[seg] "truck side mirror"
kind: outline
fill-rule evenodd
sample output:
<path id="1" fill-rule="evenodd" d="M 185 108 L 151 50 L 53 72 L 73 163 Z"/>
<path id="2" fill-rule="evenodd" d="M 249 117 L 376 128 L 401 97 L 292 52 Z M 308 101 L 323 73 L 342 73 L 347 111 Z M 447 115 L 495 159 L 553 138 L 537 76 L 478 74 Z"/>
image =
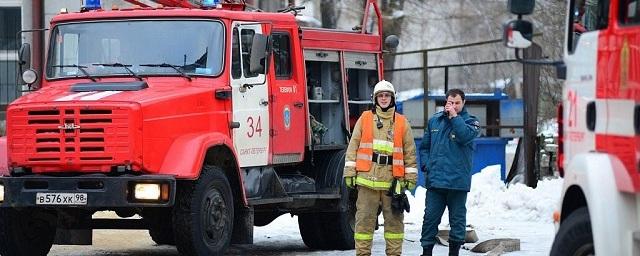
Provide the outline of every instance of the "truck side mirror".
<path id="1" fill-rule="evenodd" d="M 531 46 L 532 42 L 533 32 L 533 26 L 531 22 L 524 20 L 514 20 L 506 23 L 504 26 L 503 42 L 506 47 L 522 49 Z"/>
<path id="2" fill-rule="evenodd" d="M 250 72 L 260 74 L 266 74 L 267 58 L 268 54 L 267 50 L 268 41 L 268 37 L 262 34 L 255 34 L 252 41 L 250 61 Z"/>
<path id="3" fill-rule="evenodd" d="M 19 51 L 19 63 L 21 71 L 29 69 L 31 66 L 31 57 L 30 44 L 28 43 L 23 43 L 20 48 Z"/>
<path id="4" fill-rule="evenodd" d="M 385 38 L 385 42 L 384 43 L 388 50 L 389 49 L 393 49 L 397 48 L 397 47 L 399 43 L 399 38 L 395 35 L 390 35 Z"/>
<path id="5" fill-rule="evenodd" d="M 520 15 L 527 15 L 532 13 L 534 9 L 535 5 L 535 0 L 508 0 L 508 7 L 509 11 L 513 14 Z"/>

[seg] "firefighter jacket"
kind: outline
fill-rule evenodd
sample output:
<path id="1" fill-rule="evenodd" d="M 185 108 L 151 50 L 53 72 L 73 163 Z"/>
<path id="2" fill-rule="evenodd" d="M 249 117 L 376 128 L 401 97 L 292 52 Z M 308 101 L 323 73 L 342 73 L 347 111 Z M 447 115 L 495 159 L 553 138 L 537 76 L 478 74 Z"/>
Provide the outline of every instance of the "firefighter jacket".
<path id="1" fill-rule="evenodd" d="M 479 133 L 479 123 L 476 117 L 469 114 L 464 107 L 463 110 L 455 117 L 450 119 L 441 112 L 435 114 L 429 121 L 419 149 L 421 164 L 421 170 L 426 172 L 426 188 L 440 188 L 470 191 L 473 147 L 473 139 L 477 137 Z"/>
<path id="2" fill-rule="evenodd" d="M 368 111 L 363 113 L 356 123 L 353 132 L 346 154 L 344 176 L 349 177 L 356 176 L 355 181 L 357 185 L 366 187 L 376 190 L 385 190 L 389 189 L 394 178 L 394 174 L 397 179 L 403 181 L 409 181 L 415 184 L 417 177 L 416 148 L 410 124 L 404 116 L 396 113 L 393 107 L 384 112 L 376 105 L 376 113 Z M 377 128 L 378 120 L 382 124 L 382 128 Z"/>

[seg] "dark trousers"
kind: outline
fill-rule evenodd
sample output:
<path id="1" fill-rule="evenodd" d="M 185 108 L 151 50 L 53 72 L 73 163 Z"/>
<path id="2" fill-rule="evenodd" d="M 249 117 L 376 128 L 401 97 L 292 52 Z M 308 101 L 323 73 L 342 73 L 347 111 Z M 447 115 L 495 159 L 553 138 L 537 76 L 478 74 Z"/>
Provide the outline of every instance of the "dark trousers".
<path id="1" fill-rule="evenodd" d="M 440 224 L 442 216 L 446 207 L 448 207 L 449 213 L 449 220 L 451 228 L 449 235 L 449 244 L 463 244 L 465 239 L 466 229 L 466 203 L 467 191 L 444 189 L 436 189 L 432 188 L 427 190 L 427 194 L 425 200 L 425 211 L 422 228 L 421 239 L 421 246 L 424 247 L 436 244 L 436 236 L 438 232 L 438 225 Z"/>

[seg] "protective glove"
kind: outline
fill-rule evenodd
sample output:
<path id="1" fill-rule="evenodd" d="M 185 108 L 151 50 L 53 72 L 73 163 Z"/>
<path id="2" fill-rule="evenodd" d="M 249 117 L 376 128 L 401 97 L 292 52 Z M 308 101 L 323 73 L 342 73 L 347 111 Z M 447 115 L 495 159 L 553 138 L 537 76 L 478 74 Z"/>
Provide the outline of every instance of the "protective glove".
<path id="1" fill-rule="evenodd" d="M 346 187 L 350 189 L 355 189 L 355 176 L 346 176 L 348 177 L 344 177 L 344 182 Z"/>
<path id="2" fill-rule="evenodd" d="M 393 213 L 397 214 L 401 214 L 405 211 L 410 213 L 410 205 L 407 197 L 406 194 L 402 193 L 403 194 L 394 195 L 392 198 L 391 202 L 391 206 Z"/>
<path id="3" fill-rule="evenodd" d="M 416 187 L 416 181 L 408 180 L 406 181 L 405 182 L 405 188 L 408 190 L 414 190 Z"/>

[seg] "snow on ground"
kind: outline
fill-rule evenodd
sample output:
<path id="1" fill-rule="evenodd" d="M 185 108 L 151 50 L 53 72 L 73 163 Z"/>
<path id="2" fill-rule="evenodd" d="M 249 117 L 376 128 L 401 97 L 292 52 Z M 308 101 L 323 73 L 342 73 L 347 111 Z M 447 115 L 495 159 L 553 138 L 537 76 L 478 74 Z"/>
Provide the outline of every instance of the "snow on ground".
<path id="1" fill-rule="evenodd" d="M 516 238 L 521 240 L 521 251 L 504 254 L 530 256 L 548 255 L 554 237 L 554 228 L 551 217 L 560 195 L 562 184 L 562 179 L 543 180 L 539 182 L 537 188 L 533 189 L 520 184 L 512 185 L 507 188 L 500 180 L 500 166 L 488 166 L 472 178 L 472 189 L 468 195 L 467 206 L 467 223 L 474 226 L 480 241 L 496 238 Z M 287 214 L 279 217 L 270 224 L 263 227 L 256 227 L 254 231 L 254 243 L 252 252 L 256 255 L 263 255 L 258 252 L 263 251 L 269 255 L 353 255 L 355 251 L 311 251 L 304 246 L 298 229 L 297 218 Z M 405 238 L 403 250 L 403 255 L 419 255 L 423 252 L 419 242 L 424 211 L 425 189 L 421 187 L 415 191 L 415 196 L 409 195 L 412 212 L 405 214 Z M 373 255 L 384 255 L 383 227 L 374 234 Z M 446 255 L 448 248 L 443 246 L 435 246 L 434 255 Z M 448 214 L 445 210 L 440 229 L 448 228 Z M 462 249 L 461 255 L 483 255 Z M 470 249 L 474 244 L 466 244 Z M 383 223 L 382 215 L 379 223 Z"/>

